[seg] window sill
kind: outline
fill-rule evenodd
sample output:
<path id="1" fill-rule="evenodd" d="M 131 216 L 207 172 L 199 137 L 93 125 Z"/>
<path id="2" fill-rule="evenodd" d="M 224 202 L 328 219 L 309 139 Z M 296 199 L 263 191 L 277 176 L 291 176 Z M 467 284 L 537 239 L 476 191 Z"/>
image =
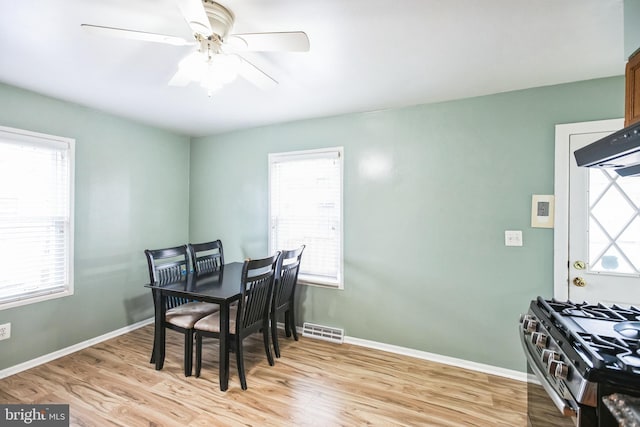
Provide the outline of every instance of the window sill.
<path id="1" fill-rule="evenodd" d="M 26 305 L 44 301 L 73 295 L 73 291 L 68 289 L 60 291 L 44 294 L 36 296 L 18 299 L 10 301 L 4 303 L 0 303 L 0 311 L 7 309 L 13 308 Z"/>
<path id="2" fill-rule="evenodd" d="M 331 289 L 343 290 L 344 288 L 343 283 L 341 282 L 324 281 L 320 279 L 309 277 L 302 277 L 298 276 L 298 284 L 305 285 L 313 286 Z"/>

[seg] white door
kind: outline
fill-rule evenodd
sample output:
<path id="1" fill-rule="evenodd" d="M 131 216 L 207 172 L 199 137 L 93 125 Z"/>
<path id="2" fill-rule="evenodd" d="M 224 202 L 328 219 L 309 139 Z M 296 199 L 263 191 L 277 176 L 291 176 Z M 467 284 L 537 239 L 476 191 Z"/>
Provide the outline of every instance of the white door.
<path id="1" fill-rule="evenodd" d="M 557 216 L 562 214 L 567 219 L 557 218 L 561 224 L 556 230 L 556 284 L 555 288 L 556 298 L 569 299 L 575 302 L 587 301 L 591 303 L 601 302 L 607 304 L 640 305 L 640 177 L 621 177 L 611 170 L 577 167 L 573 154 L 575 150 L 591 143 L 622 127 L 622 120 L 601 121 L 556 126 L 556 201 L 561 212 L 556 211 Z M 558 150 L 565 150 L 564 159 L 558 159 Z M 565 243 L 559 241 L 562 234 L 566 235 Z M 560 251 L 558 246 L 564 244 L 566 249 Z M 560 270 L 564 270 L 562 278 L 558 276 Z M 558 163 L 564 160 L 564 167 Z M 565 195 L 560 187 L 564 185 Z M 557 169 L 564 168 L 564 172 Z"/>

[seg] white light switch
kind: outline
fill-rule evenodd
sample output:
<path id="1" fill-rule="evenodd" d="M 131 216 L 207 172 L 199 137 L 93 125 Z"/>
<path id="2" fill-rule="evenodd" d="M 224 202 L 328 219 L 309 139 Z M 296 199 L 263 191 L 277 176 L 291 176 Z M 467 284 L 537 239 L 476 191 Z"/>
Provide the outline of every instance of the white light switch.
<path id="1" fill-rule="evenodd" d="M 505 230 L 505 246 L 523 246 L 522 231 L 520 230 Z"/>

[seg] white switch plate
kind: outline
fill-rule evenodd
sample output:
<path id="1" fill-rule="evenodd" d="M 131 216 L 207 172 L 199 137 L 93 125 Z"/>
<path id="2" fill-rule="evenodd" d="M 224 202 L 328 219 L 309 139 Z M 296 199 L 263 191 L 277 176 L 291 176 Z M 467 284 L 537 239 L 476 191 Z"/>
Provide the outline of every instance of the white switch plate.
<path id="1" fill-rule="evenodd" d="M 11 323 L 8 323 L 0 325 L 0 340 L 2 340 L 10 338 L 11 327 Z"/>
<path id="2" fill-rule="evenodd" d="M 505 230 L 505 246 L 523 246 L 522 231 L 520 230 Z"/>

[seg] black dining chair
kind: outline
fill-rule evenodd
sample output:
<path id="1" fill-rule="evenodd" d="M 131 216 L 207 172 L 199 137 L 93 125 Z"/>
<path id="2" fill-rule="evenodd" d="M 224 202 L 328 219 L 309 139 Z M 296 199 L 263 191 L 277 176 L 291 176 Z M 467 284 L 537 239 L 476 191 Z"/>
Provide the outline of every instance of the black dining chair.
<path id="1" fill-rule="evenodd" d="M 270 322 L 273 346 L 276 357 L 280 359 L 280 352 L 278 340 L 277 321 L 279 313 L 284 313 L 284 325 L 285 333 L 287 337 L 293 336 L 297 342 L 298 338 L 295 323 L 295 307 L 294 300 L 302 254 L 305 248 L 305 244 L 295 250 L 283 250 L 278 264 L 276 281 L 274 287 L 273 297 L 270 312 Z"/>
<path id="2" fill-rule="evenodd" d="M 221 240 L 217 240 L 209 242 L 190 244 L 188 246 L 193 265 L 193 268 L 196 273 L 205 273 L 219 270 L 224 263 L 224 259 L 223 246 Z"/>
<path id="3" fill-rule="evenodd" d="M 243 340 L 250 335 L 262 331 L 265 350 L 269 364 L 273 367 L 274 361 L 270 350 L 269 337 L 269 311 L 276 274 L 278 260 L 280 256 L 280 251 L 272 256 L 263 259 L 245 260 L 243 267 L 241 285 L 241 296 L 237 305 L 230 308 L 229 319 L 229 331 L 230 343 L 227 351 L 235 352 L 236 356 L 238 372 L 242 389 L 247 390 L 243 351 Z M 196 343 L 196 377 L 200 376 L 202 361 L 202 342 L 204 337 L 220 338 L 220 313 L 216 312 L 201 319 L 194 324 Z"/>
<path id="4" fill-rule="evenodd" d="M 165 310 L 165 318 L 163 327 L 183 333 L 185 337 L 184 348 L 184 372 L 186 377 L 192 375 L 194 325 L 198 320 L 219 310 L 219 305 L 211 303 L 190 301 L 184 298 L 169 296 L 165 296 L 165 307 L 161 307 L 155 292 L 153 292 L 155 310 Z M 181 280 L 185 275 L 190 274 L 191 264 L 187 245 L 175 247 L 144 251 L 147 259 L 150 279 L 151 284 L 164 285 Z M 155 338 L 151 359 L 151 363 L 155 363 Z"/>

